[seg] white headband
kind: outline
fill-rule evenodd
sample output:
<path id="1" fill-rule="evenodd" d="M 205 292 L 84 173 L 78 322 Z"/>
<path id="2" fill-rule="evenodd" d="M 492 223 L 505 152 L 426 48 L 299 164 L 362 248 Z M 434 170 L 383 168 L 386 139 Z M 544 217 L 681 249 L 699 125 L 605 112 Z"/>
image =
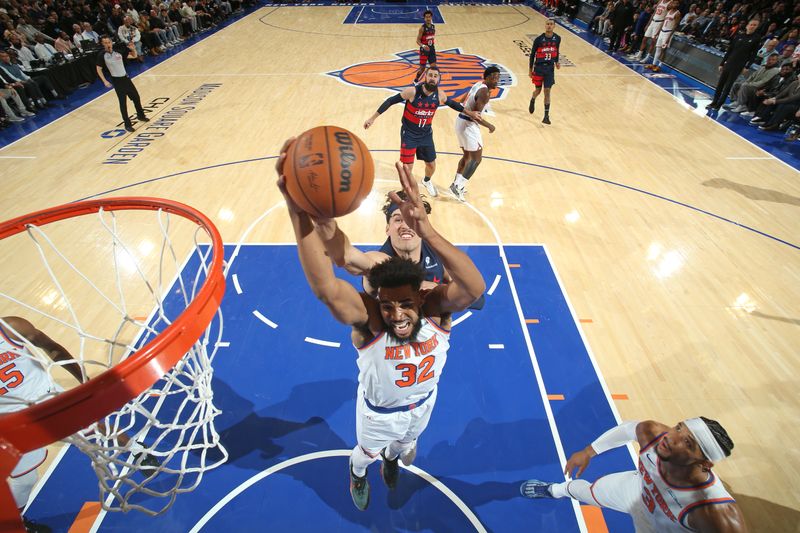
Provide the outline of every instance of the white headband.
<path id="1" fill-rule="evenodd" d="M 705 422 L 700 418 L 692 418 L 684 421 L 685 426 L 690 430 L 701 449 L 703 453 L 711 462 L 716 463 L 726 458 L 725 454 Z"/>

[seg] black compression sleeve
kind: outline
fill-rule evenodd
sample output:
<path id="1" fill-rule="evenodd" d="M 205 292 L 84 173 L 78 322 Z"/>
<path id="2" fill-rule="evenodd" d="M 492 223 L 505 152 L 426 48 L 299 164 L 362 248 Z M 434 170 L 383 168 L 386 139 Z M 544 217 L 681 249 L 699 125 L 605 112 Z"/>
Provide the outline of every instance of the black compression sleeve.
<path id="1" fill-rule="evenodd" d="M 400 93 L 399 93 L 385 100 L 379 107 L 377 111 L 380 115 L 384 112 L 390 107 L 395 104 L 403 102 L 403 99 Z"/>
<path id="2" fill-rule="evenodd" d="M 452 109 L 459 112 L 463 112 L 464 108 L 462 104 L 451 99 L 449 99 L 445 102 L 445 106 L 446 105 Z"/>

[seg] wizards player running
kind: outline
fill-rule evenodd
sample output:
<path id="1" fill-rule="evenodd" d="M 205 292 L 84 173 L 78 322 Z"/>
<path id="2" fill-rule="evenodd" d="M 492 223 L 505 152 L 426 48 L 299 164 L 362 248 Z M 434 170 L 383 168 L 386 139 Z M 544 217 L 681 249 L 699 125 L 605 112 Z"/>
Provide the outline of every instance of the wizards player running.
<path id="1" fill-rule="evenodd" d="M 529 113 L 533 113 L 535 109 L 535 101 L 544 86 L 545 110 L 543 124 L 551 124 L 549 117 L 551 87 L 555 84 L 554 77 L 554 67 L 560 69 L 559 52 L 561 37 L 554 33 L 555 20 L 548 18 L 545 23 L 545 32 L 534 40 L 530 57 L 529 70 L 535 88 L 529 104 Z"/>
<path id="2" fill-rule="evenodd" d="M 409 87 L 384 101 L 377 110 L 363 125 L 366 130 L 374 123 L 376 118 L 394 104 L 406 101 L 402 119 L 400 160 L 406 168 L 409 175 L 411 175 L 415 158 L 425 162 L 425 176 L 422 183 L 433 198 L 439 193 L 431 179 L 436 167 L 435 163 L 436 155 L 431 123 L 438 107 L 443 104 L 476 120 L 480 119 L 480 112 L 465 110 L 462 104 L 448 98 L 445 92 L 439 88 L 440 73 L 436 67 L 427 69 L 424 83 Z"/>
<path id="3" fill-rule="evenodd" d="M 433 17 L 433 12 L 427 9 L 424 13 L 424 22 L 419 29 L 416 41 L 419 48 L 420 59 L 419 60 L 419 68 L 415 75 L 415 83 L 419 81 L 427 65 L 430 68 L 436 68 L 436 55 L 434 43 L 435 39 L 435 26 L 432 21 Z"/>

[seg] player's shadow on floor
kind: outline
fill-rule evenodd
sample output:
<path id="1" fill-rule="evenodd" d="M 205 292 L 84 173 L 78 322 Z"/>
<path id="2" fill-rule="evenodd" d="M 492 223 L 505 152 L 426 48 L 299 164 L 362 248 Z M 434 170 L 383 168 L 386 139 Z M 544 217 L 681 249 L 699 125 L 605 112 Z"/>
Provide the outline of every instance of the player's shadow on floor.
<path id="1" fill-rule="evenodd" d="M 255 413 L 252 402 L 238 395 L 234 389 L 221 380 L 215 378 L 213 384 L 215 403 L 222 412 L 215 421 L 223 444 L 229 453 L 228 463 L 234 463 L 239 467 L 261 471 L 267 466 L 292 457 L 323 450 L 348 448 L 344 440 L 333 431 L 325 420 L 345 403 L 353 400 L 357 386 L 353 380 L 343 379 L 305 383 L 293 387 L 288 397 Z M 325 401 L 309 402 L 308 398 L 324 398 Z M 292 414 L 297 420 L 287 419 L 287 413 Z"/>
<path id="2" fill-rule="evenodd" d="M 800 198 L 780 191 L 738 183 L 733 181 L 721 178 L 714 178 L 701 183 L 703 186 L 721 189 L 729 189 L 751 200 L 785 204 L 800 207 Z"/>
<path id="3" fill-rule="evenodd" d="M 730 492 L 740 507 L 751 530 L 756 531 L 770 531 L 800 532 L 800 511 L 757 497 L 738 494 Z"/>
<path id="4" fill-rule="evenodd" d="M 515 471 L 524 470 L 533 465 L 549 463 L 549 459 L 557 460 L 550 436 L 550 428 L 546 419 L 527 419 L 510 422 L 492 423 L 482 418 L 475 418 L 468 423 L 459 437 L 454 441 L 444 440 L 434 444 L 430 451 L 425 452 L 423 447 L 418 458 L 419 466 L 424 469 L 431 468 L 439 475 L 452 475 L 502 471 Z M 536 445 L 549 446 L 547 451 L 539 452 Z M 424 432 L 421 439 L 425 438 Z"/>

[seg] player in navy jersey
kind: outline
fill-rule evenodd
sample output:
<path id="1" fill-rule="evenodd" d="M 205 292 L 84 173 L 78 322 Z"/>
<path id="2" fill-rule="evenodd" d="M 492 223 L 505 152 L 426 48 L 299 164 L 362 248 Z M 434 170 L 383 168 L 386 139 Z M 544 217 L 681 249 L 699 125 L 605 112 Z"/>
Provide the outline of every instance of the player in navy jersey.
<path id="1" fill-rule="evenodd" d="M 441 105 L 445 105 L 476 120 L 480 119 L 480 113 L 464 109 L 463 105 L 447 97 L 446 93 L 439 87 L 440 74 L 438 68 L 430 68 L 426 71 L 424 83 L 406 88 L 383 102 L 378 109 L 363 125 L 366 130 L 374 123 L 376 118 L 394 104 L 406 102 L 402 118 L 400 159 L 411 176 L 415 158 L 425 162 L 425 175 L 423 183 L 430 196 L 435 197 L 439 193 L 431 179 L 436 167 L 435 162 L 436 154 L 431 124 L 437 109 Z"/>
<path id="2" fill-rule="evenodd" d="M 433 17 L 433 12 L 427 9 L 424 13 L 424 22 L 419 29 L 416 42 L 419 47 L 419 68 L 415 75 L 415 83 L 421 79 L 426 66 L 431 68 L 436 67 L 435 36 L 435 26 L 432 21 Z"/>
<path id="3" fill-rule="evenodd" d="M 545 32 L 536 38 L 533 43 L 529 64 L 529 71 L 535 88 L 529 104 L 529 113 L 533 113 L 535 109 L 535 101 L 544 87 L 545 109 L 543 124 L 551 124 L 549 117 L 551 87 L 555 84 L 554 77 L 554 68 L 560 69 L 559 53 L 561 37 L 554 33 L 555 21 L 548 18 L 545 23 Z"/>

